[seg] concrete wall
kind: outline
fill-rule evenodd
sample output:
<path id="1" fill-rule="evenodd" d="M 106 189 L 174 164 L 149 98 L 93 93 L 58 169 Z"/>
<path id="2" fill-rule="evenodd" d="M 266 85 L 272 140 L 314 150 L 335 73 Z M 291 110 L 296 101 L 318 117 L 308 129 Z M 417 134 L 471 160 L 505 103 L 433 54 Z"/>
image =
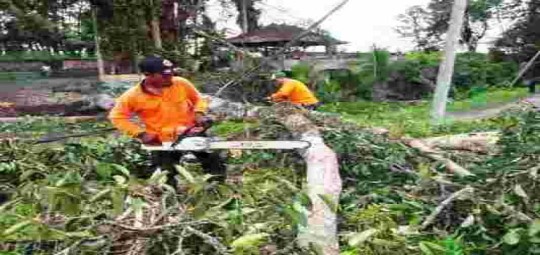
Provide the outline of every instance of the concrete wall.
<path id="1" fill-rule="evenodd" d="M 39 72 L 42 66 L 47 65 L 47 63 L 42 61 L 22 61 L 18 62 L 0 62 L 0 72 Z M 52 61 L 52 68 L 55 70 L 97 70 L 97 61 L 93 60 L 64 60 L 62 61 Z M 107 61 L 105 63 L 105 67 L 109 69 L 111 63 Z"/>
<path id="2" fill-rule="evenodd" d="M 334 56 L 310 56 L 304 57 L 300 59 L 290 59 L 290 58 L 272 61 L 271 60 L 270 65 L 277 69 L 287 70 L 290 71 L 292 67 L 296 65 L 301 63 L 305 63 L 313 67 L 314 70 L 318 70 L 323 71 L 323 70 L 344 69 L 349 69 L 351 65 L 357 63 L 357 59 L 356 55 L 352 56 L 348 55 L 340 56 L 339 54 Z"/>

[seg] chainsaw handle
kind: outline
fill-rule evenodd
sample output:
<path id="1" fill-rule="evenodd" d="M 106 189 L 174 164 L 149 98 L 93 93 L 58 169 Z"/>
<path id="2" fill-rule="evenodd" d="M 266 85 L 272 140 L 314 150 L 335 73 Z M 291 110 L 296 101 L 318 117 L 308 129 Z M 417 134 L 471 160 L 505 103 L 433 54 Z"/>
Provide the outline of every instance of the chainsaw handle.
<path id="1" fill-rule="evenodd" d="M 210 118 L 209 120 L 201 125 L 202 124 L 198 124 L 192 125 L 186 129 L 179 135 L 178 136 L 176 140 L 171 146 L 173 147 L 177 145 L 185 138 L 189 136 L 191 131 L 195 128 L 199 127 L 203 127 L 203 131 L 202 129 L 198 134 L 200 134 L 204 133 L 209 129 L 212 127 L 213 122 Z"/>

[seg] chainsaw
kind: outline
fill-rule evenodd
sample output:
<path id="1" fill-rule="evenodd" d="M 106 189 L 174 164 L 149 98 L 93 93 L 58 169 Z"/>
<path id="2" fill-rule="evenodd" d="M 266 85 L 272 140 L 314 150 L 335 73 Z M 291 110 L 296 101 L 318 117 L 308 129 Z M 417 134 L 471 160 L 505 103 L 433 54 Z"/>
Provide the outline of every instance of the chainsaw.
<path id="1" fill-rule="evenodd" d="M 213 121 L 209 118 L 200 124 L 192 126 L 180 134 L 174 142 L 164 142 L 161 146 L 149 145 L 142 145 L 142 150 L 153 151 L 196 151 L 219 150 L 263 150 L 267 149 L 282 150 L 307 149 L 312 145 L 306 141 L 222 141 L 221 139 L 214 137 L 207 137 L 203 135 L 212 125 Z M 191 132 L 195 129 L 200 130 L 196 132 Z"/>

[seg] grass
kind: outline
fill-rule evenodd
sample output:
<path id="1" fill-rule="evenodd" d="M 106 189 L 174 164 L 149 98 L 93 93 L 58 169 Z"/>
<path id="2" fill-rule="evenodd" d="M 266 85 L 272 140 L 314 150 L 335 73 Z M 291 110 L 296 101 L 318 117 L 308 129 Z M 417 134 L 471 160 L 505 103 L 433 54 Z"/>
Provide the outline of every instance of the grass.
<path id="1" fill-rule="evenodd" d="M 215 135 L 222 137 L 227 137 L 236 134 L 241 133 L 247 128 L 251 128 L 253 127 L 257 124 L 255 123 L 236 121 L 225 121 L 219 123 L 211 129 L 212 133 Z"/>
<path id="2" fill-rule="evenodd" d="M 472 97 L 472 98 L 467 99 L 453 102 L 448 105 L 448 111 L 452 112 L 456 112 L 488 108 L 491 106 L 503 104 L 513 102 L 528 96 L 528 90 L 522 87 L 521 88 L 503 89 L 491 90 Z"/>
<path id="3" fill-rule="evenodd" d="M 430 123 L 429 104 L 425 103 L 418 105 L 409 105 L 401 103 L 385 103 L 363 102 L 348 102 L 324 105 L 321 109 L 322 111 L 340 113 L 345 118 L 365 127 L 381 127 L 389 129 L 392 137 L 401 137 L 406 135 L 412 137 L 425 137 L 450 134 L 454 134 L 485 131 L 497 129 L 509 125 L 508 119 L 502 118 L 496 118 L 474 121 L 466 121 L 448 120 L 442 125 L 434 126 Z"/>

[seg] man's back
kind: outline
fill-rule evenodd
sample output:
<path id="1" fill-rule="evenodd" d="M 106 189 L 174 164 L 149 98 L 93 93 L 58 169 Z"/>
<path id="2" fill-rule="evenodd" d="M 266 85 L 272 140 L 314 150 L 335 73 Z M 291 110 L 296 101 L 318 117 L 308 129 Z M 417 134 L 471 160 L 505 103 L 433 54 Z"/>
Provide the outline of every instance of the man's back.
<path id="1" fill-rule="evenodd" d="M 318 103 L 319 101 L 311 91 L 305 84 L 300 81 L 292 79 L 285 79 L 279 91 L 271 97 L 277 101 L 281 101 L 285 100 L 289 101 L 294 104 L 305 105 L 310 105 Z"/>

